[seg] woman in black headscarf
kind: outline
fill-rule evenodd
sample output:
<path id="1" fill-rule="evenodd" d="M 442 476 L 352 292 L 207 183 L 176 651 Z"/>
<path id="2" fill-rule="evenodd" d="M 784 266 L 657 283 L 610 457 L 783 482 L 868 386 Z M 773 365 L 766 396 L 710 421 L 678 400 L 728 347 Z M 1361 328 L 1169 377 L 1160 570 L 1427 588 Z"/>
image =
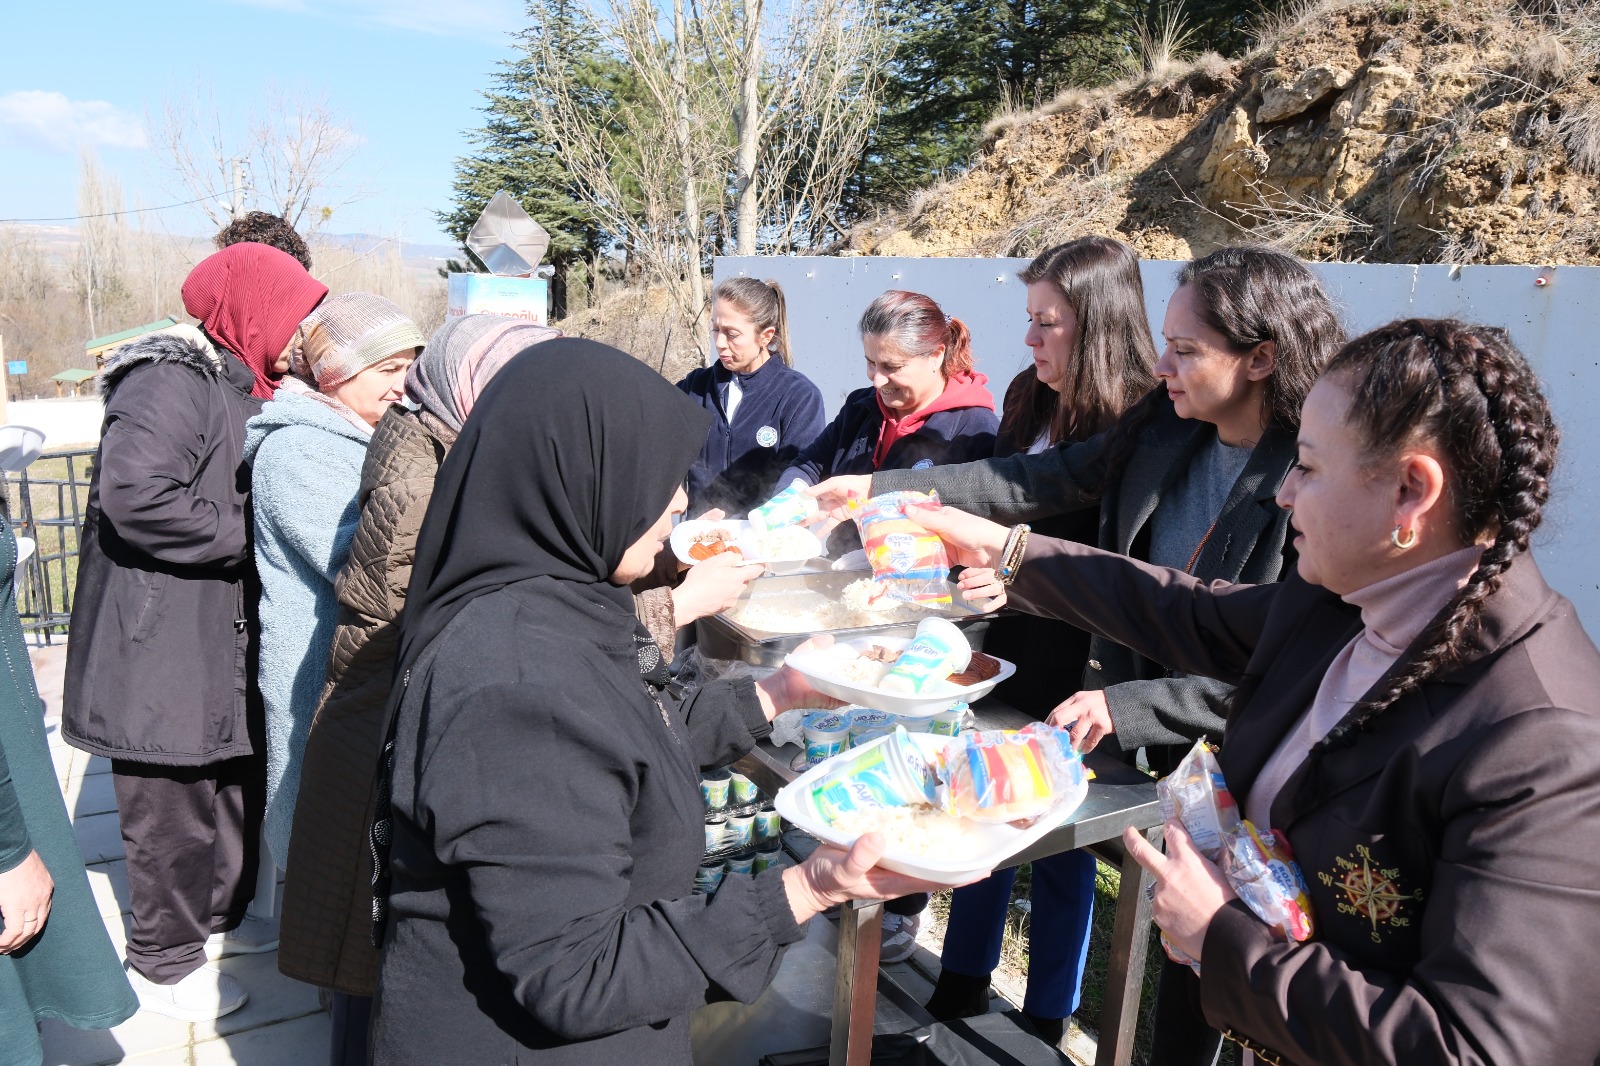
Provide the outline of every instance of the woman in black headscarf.
<path id="1" fill-rule="evenodd" d="M 714 998 L 754 999 L 774 976 L 785 945 L 802 938 L 801 922 L 845 898 L 889 898 L 928 886 L 875 868 L 880 842 L 865 836 L 849 854 L 825 846 L 799 867 L 725 879 L 714 898 L 690 894 L 703 843 L 700 770 L 732 761 L 768 732 L 773 713 L 819 698 L 786 668 L 758 684 L 746 680 L 708 683 L 680 699 L 668 690 L 657 647 L 636 621 L 627 583 L 648 570 L 686 500 L 680 485 L 706 436 L 708 415 L 653 372 L 625 354 L 592 342 L 560 338 L 517 355 L 487 388 L 441 470 L 422 531 L 401 634 L 399 665 L 403 685 L 393 764 L 390 916 L 373 1033 L 375 1062 L 406 1063 L 690 1063 L 688 1012 Z"/>

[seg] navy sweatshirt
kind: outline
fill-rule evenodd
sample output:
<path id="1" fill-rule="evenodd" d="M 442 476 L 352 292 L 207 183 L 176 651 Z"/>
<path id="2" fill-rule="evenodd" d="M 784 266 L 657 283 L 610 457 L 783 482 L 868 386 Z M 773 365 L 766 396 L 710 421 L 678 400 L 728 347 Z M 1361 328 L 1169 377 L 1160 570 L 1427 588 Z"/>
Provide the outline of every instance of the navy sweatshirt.
<path id="1" fill-rule="evenodd" d="M 916 432 L 895 442 L 880 466 L 874 468 L 873 455 L 884 419 L 873 388 L 867 386 L 848 395 L 837 416 L 808 447 L 804 448 L 777 481 L 784 486 L 797 477 L 813 485 L 834 476 L 850 474 L 870 474 L 876 469 L 918 469 L 929 466 L 965 463 L 992 456 L 999 422 L 991 406 L 965 406 L 933 412 Z"/>
<path id="2" fill-rule="evenodd" d="M 719 363 L 690 372 L 677 386 L 715 416 L 705 445 L 687 476 L 688 515 L 694 517 L 713 507 L 722 507 L 730 517 L 740 516 L 751 507 L 770 498 L 778 483 L 778 474 L 821 433 L 826 416 L 820 391 L 804 374 L 771 357 L 759 369 L 747 374 L 733 375 Z M 736 375 L 742 394 L 730 425 L 721 397 L 725 384 Z"/>

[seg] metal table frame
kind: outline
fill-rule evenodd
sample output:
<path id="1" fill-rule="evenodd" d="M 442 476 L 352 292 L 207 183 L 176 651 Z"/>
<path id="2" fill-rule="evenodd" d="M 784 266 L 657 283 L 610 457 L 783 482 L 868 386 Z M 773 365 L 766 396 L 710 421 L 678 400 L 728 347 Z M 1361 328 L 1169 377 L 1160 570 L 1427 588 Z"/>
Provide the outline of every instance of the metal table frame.
<path id="1" fill-rule="evenodd" d="M 1092 752 L 1085 760 L 1095 773 L 1087 798 L 1071 820 L 1008 862 L 1015 864 L 1083 847 L 1121 872 L 1121 881 L 1116 903 L 1105 997 L 1100 1016 L 1096 1066 L 1129 1066 L 1144 974 L 1151 905 L 1146 895 L 1152 879 L 1128 854 L 1120 836 L 1130 826 L 1159 847 L 1162 837 L 1160 808 L 1152 778 L 1111 757 Z M 840 907 L 838 952 L 829 1066 L 869 1066 L 878 988 L 882 903 L 859 902 Z M 788 766 L 792 755 L 764 742 L 734 766 L 771 794 L 799 775 Z M 980 728 L 1019 728 L 1031 719 L 992 699 L 974 708 Z"/>

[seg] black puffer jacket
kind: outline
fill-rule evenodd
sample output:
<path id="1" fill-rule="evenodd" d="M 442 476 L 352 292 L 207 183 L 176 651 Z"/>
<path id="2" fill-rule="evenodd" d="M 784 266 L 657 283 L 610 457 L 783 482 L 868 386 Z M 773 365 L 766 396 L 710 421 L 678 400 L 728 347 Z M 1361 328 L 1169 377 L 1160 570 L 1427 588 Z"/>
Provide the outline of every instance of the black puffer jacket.
<path id="1" fill-rule="evenodd" d="M 260 720 L 253 707 L 255 575 L 250 545 L 248 468 L 243 461 L 244 423 L 262 407 L 250 394 L 252 375 L 245 366 L 192 327 L 180 327 L 132 343 L 115 353 L 100 377 L 107 407 L 83 525 L 65 682 L 64 737 L 76 747 L 108 757 L 168 765 L 206 765 L 261 750 L 252 735 Z"/>

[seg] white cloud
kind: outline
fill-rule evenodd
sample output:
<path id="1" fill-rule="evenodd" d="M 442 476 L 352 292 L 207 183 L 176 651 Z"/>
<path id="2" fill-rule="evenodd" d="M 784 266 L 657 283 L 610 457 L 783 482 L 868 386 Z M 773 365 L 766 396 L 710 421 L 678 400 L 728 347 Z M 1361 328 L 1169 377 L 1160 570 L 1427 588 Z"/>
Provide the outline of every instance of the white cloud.
<path id="1" fill-rule="evenodd" d="M 526 15 L 523 0 L 452 0 L 448 4 L 436 0 L 233 0 L 246 6 L 308 14 L 313 13 L 347 18 L 431 35 L 499 38 L 524 26 Z"/>
<path id="2" fill-rule="evenodd" d="M 85 145 L 121 148 L 144 148 L 149 146 L 141 119 L 104 101 L 73 101 L 60 92 L 40 90 L 16 90 L 0 96 L 0 127 L 8 127 L 24 138 L 52 151 L 72 152 Z"/>

